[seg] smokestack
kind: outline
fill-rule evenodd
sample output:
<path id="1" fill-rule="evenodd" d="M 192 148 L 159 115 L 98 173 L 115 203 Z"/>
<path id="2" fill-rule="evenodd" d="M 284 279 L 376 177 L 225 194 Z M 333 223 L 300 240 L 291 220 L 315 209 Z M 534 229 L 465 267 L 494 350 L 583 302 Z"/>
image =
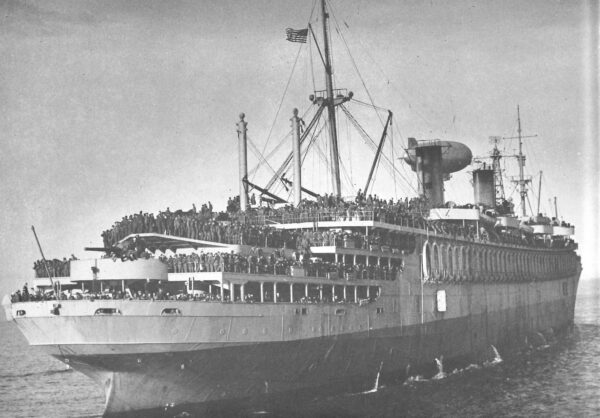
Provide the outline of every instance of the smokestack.
<path id="1" fill-rule="evenodd" d="M 298 206 L 301 200 L 301 159 L 300 136 L 300 119 L 298 116 L 298 108 L 293 108 L 293 117 L 291 118 L 292 126 L 293 163 L 293 193 L 295 206 Z"/>
<path id="2" fill-rule="evenodd" d="M 475 205 L 482 205 L 493 208 L 496 206 L 496 196 L 495 189 L 494 170 L 485 166 L 484 167 L 473 171 L 474 201 Z"/>
<path id="3" fill-rule="evenodd" d="M 237 124 L 237 128 L 239 144 L 239 150 L 238 154 L 239 158 L 239 177 L 240 181 L 239 185 L 240 205 L 240 209 L 245 212 L 248 208 L 248 200 L 247 185 L 245 182 L 247 178 L 247 122 L 244 122 L 245 114 L 241 112 L 239 116 L 240 120 Z"/>
<path id="4" fill-rule="evenodd" d="M 443 172 L 442 167 L 442 149 L 441 145 L 433 144 L 435 145 L 420 145 L 415 148 L 416 162 L 416 169 L 419 185 L 419 195 L 425 198 L 430 203 L 431 207 L 442 207 L 444 203 Z"/>

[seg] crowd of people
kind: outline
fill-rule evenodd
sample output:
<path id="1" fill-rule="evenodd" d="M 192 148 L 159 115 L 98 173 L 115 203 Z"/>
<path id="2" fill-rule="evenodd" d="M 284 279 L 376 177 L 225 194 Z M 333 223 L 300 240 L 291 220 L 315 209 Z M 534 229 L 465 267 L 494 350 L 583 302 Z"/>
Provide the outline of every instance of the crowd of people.
<path id="1" fill-rule="evenodd" d="M 400 200 L 386 200 L 370 195 L 366 197 L 359 191 L 356 200 L 350 201 L 331 195 L 322 196 L 315 201 L 305 199 L 298 206 L 288 205 L 277 209 L 267 206 L 254 207 L 243 213 L 236 210 L 239 206 L 236 199 L 229 199 L 227 212 L 214 212 L 211 202 L 204 204 L 199 211 L 194 204 L 191 210 L 186 211 L 180 210 L 172 211 L 168 208 L 156 214 L 142 212 L 124 217 L 102 233 L 104 247 L 109 248 L 115 245 L 123 238 L 131 234 L 148 233 L 157 233 L 195 239 L 219 242 L 228 244 L 265 245 L 276 248 L 281 247 L 292 248 L 295 244 L 295 236 L 284 230 L 276 230 L 264 226 L 270 221 L 292 222 L 296 219 L 315 220 L 319 216 L 322 221 L 345 219 L 366 219 L 398 224 L 412 225 L 416 227 L 425 227 L 423 215 L 426 209 L 425 200 L 417 198 Z"/>
<path id="2" fill-rule="evenodd" d="M 277 208 L 267 205 L 253 206 L 244 212 L 240 211 L 239 196 L 228 199 L 226 212 L 215 212 L 210 201 L 197 209 L 194 203 L 189 211 L 167 209 L 156 214 L 141 212 L 124 217 L 102 233 L 103 244 L 111 256 L 134 259 L 143 254 L 138 249 L 125 251 L 116 247 L 120 240 L 132 234 L 156 233 L 228 244 L 238 244 L 259 247 L 294 249 L 305 251 L 311 246 L 330 246 L 358 248 L 368 248 L 373 245 L 399 248 L 406 237 L 395 234 L 374 231 L 370 234 L 349 233 L 345 231 L 321 231 L 277 229 L 268 226 L 275 223 L 310 222 L 349 220 L 372 220 L 411 227 L 470 240 L 505 242 L 523 245 L 537 245 L 536 241 L 524 234 L 509 234 L 481 225 L 478 231 L 476 225 L 427 220 L 428 205 L 424 198 L 383 199 L 375 195 L 365 195 L 360 189 L 355 199 L 349 201 L 329 193 L 312 200 L 304 199 L 298 206 L 288 205 Z M 39 260 L 34 263 L 36 277 L 69 276 L 69 259 L 62 260 Z M 552 224 L 566 226 L 570 225 L 552 218 Z M 175 270 L 179 257 L 175 257 L 170 262 Z M 212 262 L 206 261 L 207 271 Z M 253 194 L 251 202 L 257 202 Z M 196 262 L 187 260 L 187 264 Z"/>
<path id="3" fill-rule="evenodd" d="M 168 271 L 174 273 L 217 272 L 226 272 L 271 275 L 294 275 L 292 268 L 301 269 L 303 275 L 314 277 L 328 277 L 332 279 L 368 279 L 393 280 L 398 270 L 396 266 L 389 267 L 385 265 L 347 264 L 324 261 L 316 256 L 311 258 L 305 253 L 295 252 L 293 258 L 286 258 L 279 251 L 265 256 L 260 249 L 256 253 L 245 256 L 234 253 L 193 253 L 188 255 L 182 254 L 168 257 L 162 254 L 159 259 L 168 265 Z"/>
<path id="4" fill-rule="evenodd" d="M 231 302 L 230 294 L 225 294 L 222 301 L 220 292 L 214 293 L 203 291 L 188 291 L 185 287 L 174 293 L 166 291 L 159 287 L 156 291 L 140 290 L 132 290 L 128 288 L 124 290 L 109 287 L 101 291 L 95 291 L 72 289 L 56 292 L 42 292 L 33 288 L 28 290 L 26 282 L 22 291 L 18 290 L 11 295 L 11 303 L 25 302 L 58 300 L 62 301 L 81 300 L 137 300 L 141 301 L 150 300 L 170 300 L 212 302 Z M 334 295 L 324 295 L 322 299 L 319 297 L 302 295 L 294 301 L 302 304 L 325 303 L 348 303 L 352 301 Z M 260 302 L 260 296 L 252 293 L 245 293 L 243 302 L 248 303 Z M 272 301 L 273 294 L 266 290 L 265 295 L 265 301 Z M 354 303 L 362 303 L 377 299 L 377 294 L 369 298 Z M 54 305 L 54 314 L 60 314 L 60 305 Z M 235 302 L 241 302 L 239 293 L 235 298 Z M 279 293 L 278 300 L 282 300 Z"/>
<path id="5" fill-rule="evenodd" d="M 26 282 L 21 290 L 18 290 L 11 294 L 11 302 L 14 303 L 19 302 L 36 301 L 45 300 L 45 296 L 43 292 L 39 289 L 33 288 L 28 288 L 28 284 Z"/>
<path id="6" fill-rule="evenodd" d="M 259 215 L 258 220 L 261 216 L 269 220 L 284 222 L 328 221 L 343 220 L 371 220 L 409 226 L 425 228 L 424 218 L 429 208 L 424 199 L 420 198 L 391 199 L 387 200 L 380 198 L 376 195 L 365 196 L 360 189 L 354 200 L 346 200 L 332 194 L 320 196 L 315 200 L 304 199 L 298 206 L 288 205 L 278 209 L 274 209 L 267 207 L 261 207 L 249 210 L 248 216 Z"/>
<path id="7" fill-rule="evenodd" d="M 211 205 L 209 211 L 201 212 L 193 210 L 184 212 L 180 210 L 173 212 L 168 209 L 155 217 L 152 213 L 140 213 L 128 216 L 115 223 L 112 228 L 102 233 L 104 247 L 108 249 L 115 246 L 120 240 L 131 234 L 146 233 L 156 233 L 194 239 L 231 244 L 240 244 L 266 246 L 278 248 L 282 247 L 293 248 L 295 244 L 294 238 L 288 231 L 269 228 L 263 225 L 252 225 L 244 223 L 223 213 L 214 214 Z"/>
<path id="8" fill-rule="evenodd" d="M 332 194 L 320 196 L 315 200 L 304 199 L 298 206 L 288 205 L 278 208 L 267 206 L 252 207 L 245 212 L 239 212 L 239 199 L 229 199 L 226 212 L 215 212 L 211 203 L 205 204 L 198 211 L 195 205 L 188 211 L 180 210 L 172 211 L 168 208 L 157 215 L 142 212 L 124 217 L 110 228 L 102 233 L 105 248 L 111 248 L 128 235 L 142 233 L 157 233 L 215 242 L 275 248 L 304 249 L 311 245 L 340 245 L 345 238 L 342 233 L 334 231 L 324 232 L 320 231 L 312 232 L 284 229 L 276 229 L 268 226 L 275 223 L 317 222 L 334 221 L 371 220 L 400 225 L 471 240 L 495 241 L 528 244 L 519 237 L 515 240 L 495 232 L 492 228 L 481 226 L 479 230 L 473 224 L 467 224 L 427 220 L 429 206 L 423 198 L 382 199 L 375 195 L 365 196 L 360 190 L 354 200 L 345 200 Z M 376 242 L 382 239 L 381 235 L 373 234 L 354 239 L 359 248 L 365 248 L 369 245 L 394 245 L 389 242 Z M 383 239 L 393 239 L 393 234 Z M 460 207 L 473 207 L 472 204 Z"/>
<path id="9" fill-rule="evenodd" d="M 69 259 L 63 258 L 62 260 L 56 259 L 49 260 L 41 259 L 34 262 L 33 268 L 35 272 L 35 278 L 56 277 L 66 277 L 70 275 L 70 261 L 78 259 L 72 254 Z"/>

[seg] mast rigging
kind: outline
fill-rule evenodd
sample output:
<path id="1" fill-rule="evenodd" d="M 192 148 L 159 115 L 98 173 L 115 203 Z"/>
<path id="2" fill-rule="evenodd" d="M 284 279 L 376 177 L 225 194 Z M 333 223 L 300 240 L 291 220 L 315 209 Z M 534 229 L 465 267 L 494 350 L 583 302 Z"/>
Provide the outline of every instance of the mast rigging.
<path id="1" fill-rule="evenodd" d="M 521 209 L 522 215 L 524 218 L 527 214 L 526 208 L 527 192 L 528 194 L 527 184 L 531 182 L 531 178 L 525 178 L 524 172 L 525 160 L 522 149 L 523 142 L 521 141 L 525 138 L 537 137 L 537 135 L 522 136 L 520 113 L 520 108 L 517 104 L 518 137 L 505 137 L 504 139 L 519 139 L 519 152 L 517 156 L 518 163 L 519 167 L 519 180 L 513 180 L 519 187 L 520 191 Z"/>
<path id="2" fill-rule="evenodd" d="M 364 190 L 364 194 L 367 195 L 369 187 L 371 183 L 372 177 L 376 167 L 380 159 L 381 153 L 387 134 L 388 128 L 391 124 L 393 113 L 389 110 L 388 116 L 382 135 L 380 142 L 376 151 L 372 166 L 371 167 L 367 180 Z"/>

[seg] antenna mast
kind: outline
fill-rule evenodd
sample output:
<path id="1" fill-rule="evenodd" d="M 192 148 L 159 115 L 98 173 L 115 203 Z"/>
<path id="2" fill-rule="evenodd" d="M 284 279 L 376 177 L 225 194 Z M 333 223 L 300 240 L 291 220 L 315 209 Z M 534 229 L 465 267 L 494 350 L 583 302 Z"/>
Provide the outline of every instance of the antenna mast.
<path id="1" fill-rule="evenodd" d="M 335 109 L 332 77 L 333 71 L 331 66 L 328 30 L 328 20 L 329 16 L 326 10 L 326 0 L 321 0 L 321 8 L 323 28 L 323 34 L 326 83 L 326 100 L 328 112 L 331 153 L 332 167 L 334 183 L 334 191 L 336 196 L 341 196 L 340 172 L 339 163 L 339 158 Z"/>
<path id="2" fill-rule="evenodd" d="M 521 208 L 522 216 L 525 217 L 527 213 L 526 212 L 526 202 L 528 190 L 527 189 L 527 184 L 531 181 L 531 177 L 526 179 L 524 174 L 525 158 L 523 154 L 522 147 L 523 143 L 521 139 L 535 137 L 538 135 L 522 136 L 521 122 L 520 115 L 520 109 L 518 104 L 517 106 L 518 128 L 518 137 L 508 137 L 503 139 L 514 139 L 518 138 L 519 142 L 519 152 L 517 156 L 518 163 L 519 167 L 519 180 L 512 180 L 519 185 L 520 190 L 521 204 Z"/>
<path id="3" fill-rule="evenodd" d="M 525 159 L 523 155 L 522 148 L 522 135 L 519 104 L 517 105 L 518 125 L 519 152 L 518 156 L 519 170 L 519 180 L 521 203 L 522 215 L 526 216 L 526 204 L 527 190 L 527 183 L 529 180 L 526 181 L 524 177 L 524 171 Z"/>
<path id="4" fill-rule="evenodd" d="M 541 196 L 542 180 L 542 176 L 543 172 L 541 170 L 539 176 L 540 176 L 539 180 L 538 193 L 537 210 L 536 215 L 540 213 L 540 204 Z"/>
<path id="5" fill-rule="evenodd" d="M 500 162 L 502 155 L 498 147 L 498 145 L 502 138 L 499 136 L 489 136 L 490 141 L 494 143 L 494 147 L 492 151 L 491 157 L 492 161 L 492 166 L 494 173 L 495 192 L 496 198 L 496 206 L 500 208 L 503 204 L 505 199 L 505 195 L 503 183 L 502 169 L 501 168 Z"/>

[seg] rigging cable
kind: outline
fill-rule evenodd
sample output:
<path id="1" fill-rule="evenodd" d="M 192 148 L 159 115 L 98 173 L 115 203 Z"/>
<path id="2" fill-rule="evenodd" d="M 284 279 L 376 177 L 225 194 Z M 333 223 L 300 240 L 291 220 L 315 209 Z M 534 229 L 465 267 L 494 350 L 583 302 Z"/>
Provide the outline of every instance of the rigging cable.
<path id="1" fill-rule="evenodd" d="M 378 108 L 375 104 L 371 94 L 359 70 L 355 60 L 351 53 L 346 40 L 341 30 L 334 12 L 331 6 L 330 8 L 331 12 L 335 22 L 337 31 L 341 38 L 355 70 L 365 90 L 373 108 Z M 406 183 L 413 191 L 417 193 L 417 191 L 411 183 L 398 171 L 393 163 L 391 163 L 392 169 L 400 175 Z M 380 115 L 376 112 L 378 118 L 382 126 L 384 125 L 383 121 Z M 384 157 L 388 163 L 390 163 L 389 159 L 384 154 Z M 430 123 L 426 120 L 421 116 L 426 123 Z M 348 117 L 348 112 L 344 109 L 347 115 Z M 367 136 L 371 141 L 373 140 Z M 353 123 L 356 121 L 354 119 Z"/>
<path id="2" fill-rule="evenodd" d="M 287 138 L 291 136 L 292 132 L 291 129 L 290 129 L 285 136 L 283 136 L 279 144 L 271 151 L 269 153 L 266 157 L 263 158 L 268 161 L 270 160 L 270 159 L 275 153 L 285 142 Z M 255 174 L 257 170 L 261 167 L 261 163 L 259 162 L 258 164 L 249 171 L 249 173 Z M 301 119 L 305 118 L 309 111 L 315 106 L 311 106 L 302 114 Z"/>
<path id="3" fill-rule="evenodd" d="M 350 113 L 344 105 L 340 105 L 340 106 L 346 115 L 355 127 L 367 145 L 371 147 L 372 150 L 376 150 L 377 146 L 373 140 L 364 130 L 356 120 Z M 389 166 L 396 170 L 400 176 L 413 191 L 417 192 L 413 185 L 398 171 L 386 155 L 382 154 L 383 158 Z M 364 140 L 367 139 L 368 141 Z"/>
<path id="4" fill-rule="evenodd" d="M 340 159 L 339 162 L 342 169 L 342 174 L 344 174 L 347 185 L 351 191 L 352 190 L 353 190 L 352 182 L 352 178 L 348 173 L 347 169 L 346 169 L 342 159 Z M 337 107 L 335 109 L 336 115 L 336 119 L 339 123 L 340 118 L 339 115 L 339 108 Z M 349 142 L 347 140 L 344 144 L 350 148 Z M 343 142 L 342 141 L 338 141 L 338 145 L 340 148 Z M 337 150 L 341 156 L 341 149 Z M 340 139 L 338 136 L 338 140 Z"/>
<path id="5" fill-rule="evenodd" d="M 330 10 L 335 22 L 337 32 L 342 40 L 349 56 L 353 66 L 370 100 L 372 105 L 375 106 L 374 101 L 368 88 L 367 87 L 365 82 L 351 53 L 345 38 L 342 33 L 338 24 L 337 19 L 333 10 L 330 5 Z M 380 122 L 382 127 L 385 125 L 379 114 L 376 114 Z"/>
<path id="6" fill-rule="evenodd" d="M 313 129 L 311 136 L 308 143 L 305 147 L 301 159 L 302 160 L 301 165 L 303 166 L 306 159 L 309 153 L 310 149 L 322 131 L 322 126 L 320 130 Z M 282 183 L 284 182 L 279 181 L 274 184 L 275 191 L 280 190 L 284 187 L 287 191 L 288 187 Z M 287 166 L 279 175 L 276 172 L 275 174 L 278 178 L 282 177 L 286 177 L 291 167 Z"/>
<path id="7" fill-rule="evenodd" d="M 284 145 L 287 139 L 291 134 L 290 130 L 281 140 L 278 145 L 265 156 L 262 158 L 267 161 Z M 249 174 L 253 174 L 262 166 L 262 162 L 259 162 L 256 166 L 249 170 Z"/>
<path id="8" fill-rule="evenodd" d="M 391 149 L 391 157 L 393 168 L 393 175 L 394 191 L 394 195 L 396 199 L 398 198 L 397 187 L 397 180 L 396 175 L 395 160 L 396 160 L 394 152 L 394 128 L 393 119 L 391 122 L 390 131 L 389 135 L 390 139 L 389 141 Z"/>
<path id="9" fill-rule="evenodd" d="M 360 36 L 356 38 L 358 39 L 358 43 L 362 49 L 365 54 L 377 68 L 383 77 L 387 82 L 387 84 L 392 86 L 396 90 L 400 97 L 404 100 L 411 110 L 429 126 L 432 126 L 432 123 L 428 120 L 418 111 L 413 108 L 408 98 L 404 95 L 402 90 L 395 85 L 385 73 L 381 67 L 375 59 L 371 55 L 368 48 L 362 43 Z M 344 22 L 346 27 L 349 29 L 349 27 L 344 20 Z M 351 31 L 349 30 L 346 32 L 351 33 Z"/>
<path id="10" fill-rule="evenodd" d="M 286 171 L 293 158 L 292 153 L 290 152 L 279 167 L 277 171 L 280 174 Z M 309 127 L 313 126 L 318 120 L 322 112 L 323 108 L 319 106 L 319 108 L 313 117 L 309 125 Z M 270 189 L 273 185 L 275 183 L 279 180 L 279 176 L 272 176 L 265 187 L 266 189 Z M 302 115 L 305 116 L 308 111 Z"/>
<path id="11" fill-rule="evenodd" d="M 537 156 L 534 152 L 530 152 L 530 147 L 528 142 L 524 142 L 525 154 L 529 156 L 530 159 L 533 167 L 543 167 L 538 162 Z M 533 192 L 533 180 L 530 190 L 531 188 L 532 194 Z M 549 180 L 548 184 L 557 184 L 550 181 Z M 549 210 L 551 211 L 545 211 L 548 213 L 552 213 L 553 209 Z M 538 189 L 538 194 L 541 194 L 539 190 Z M 534 197 L 538 197 L 535 195 L 534 193 Z M 541 198 L 538 199 L 541 201 Z M 542 176 L 542 174 L 539 175 Z M 549 176 L 552 177 L 552 175 Z"/>
<path id="12" fill-rule="evenodd" d="M 263 155 L 268 145 L 275 125 L 283 104 L 286 95 L 292 79 L 300 53 L 302 49 L 303 43 L 298 47 L 298 51 L 294 61 L 293 67 L 289 77 L 278 107 L 277 111 L 270 129 L 264 146 L 262 151 Z M 254 182 L 254 175 L 252 180 Z"/>
<path id="13" fill-rule="evenodd" d="M 350 166 L 350 176 L 352 180 L 351 189 L 354 193 L 355 186 L 354 181 L 353 171 L 352 156 L 352 149 L 351 142 L 350 137 L 351 139 L 350 124 L 348 118 L 346 118 L 346 141 L 348 145 L 348 159 Z"/>
<path id="14" fill-rule="evenodd" d="M 359 100 L 353 97 L 352 100 L 352 102 L 354 102 L 363 106 L 371 108 L 377 110 L 388 112 L 389 110 L 379 106 L 365 102 Z"/>
<path id="15" fill-rule="evenodd" d="M 260 152 L 254 143 L 250 138 L 248 135 L 246 135 L 247 141 L 250 146 L 251 151 L 252 151 L 259 160 L 263 163 L 275 174 L 277 173 L 275 171 L 265 158 Z"/>
<path id="16" fill-rule="evenodd" d="M 287 82 L 277 110 L 266 141 L 261 154 L 264 154 L 270 140 L 273 130 L 282 107 L 283 102 L 285 98 L 291 82 L 300 54 L 302 50 L 303 44 L 301 43 L 298 48 L 298 51 L 295 58 L 294 63 Z M 312 18 L 316 5 L 316 1 L 315 1 L 311 10 L 308 20 L 309 23 Z M 255 173 L 252 179 L 254 182 Z"/>

